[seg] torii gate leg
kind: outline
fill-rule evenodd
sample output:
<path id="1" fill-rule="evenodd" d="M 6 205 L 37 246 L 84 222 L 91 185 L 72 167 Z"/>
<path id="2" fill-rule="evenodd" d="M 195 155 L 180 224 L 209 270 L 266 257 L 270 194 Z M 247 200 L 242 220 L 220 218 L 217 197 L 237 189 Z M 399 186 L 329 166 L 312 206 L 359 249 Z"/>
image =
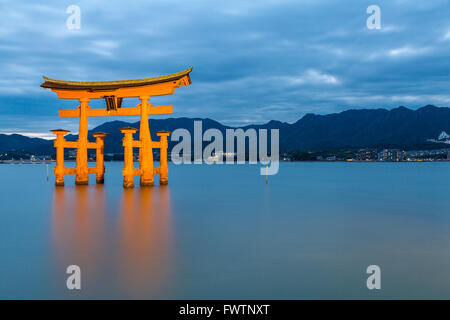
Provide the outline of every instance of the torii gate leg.
<path id="1" fill-rule="evenodd" d="M 64 152 L 65 142 L 64 135 L 65 135 L 70 131 L 61 129 L 57 129 L 55 130 L 51 130 L 52 133 L 56 134 L 56 138 L 54 142 L 54 146 L 56 147 L 56 165 L 54 169 L 54 173 L 56 177 L 55 180 L 55 185 L 58 186 L 64 186 L 64 176 L 65 172 L 64 159 Z"/>
<path id="2" fill-rule="evenodd" d="M 123 141 L 124 151 L 124 158 L 123 177 L 124 175 L 123 186 L 125 188 L 134 188 L 134 182 L 133 175 L 134 177 L 133 158 L 133 134 L 138 130 L 134 128 L 126 127 L 128 128 L 121 128 L 120 130 L 124 135 Z"/>
<path id="3" fill-rule="evenodd" d="M 87 158 L 88 134 L 88 102 L 91 100 L 88 98 L 80 98 L 80 113 L 79 132 L 77 149 L 76 166 L 76 177 L 75 182 L 77 185 L 81 185 L 88 184 L 89 177 L 88 170 Z"/>
<path id="4" fill-rule="evenodd" d="M 100 132 L 91 134 L 96 138 L 96 180 L 97 184 L 103 184 L 104 182 L 104 175 L 105 171 L 104 162 L 104 139 L 107 135 L 107 133 L 103 133 Z"/>
<path id="5" fill-rule="evenodd" d="M 160 165 L 159 169 L 160 177 L 160 185 L 164 185 L 168 184 L 168 170 L 167 157 L 168 141 L 168 137 L 171 133 L 167 131 L 160 131 L 156 133 L 160 138 L 160 143 L 159 141 L 160 149 Z"/>
<path id="6" fill-rule="evenodd" d="M 139 150 L 139 162 L 141 171 L 140 182 L 141 186 L 154 186 L 153 169 L 153 155 L 152 144 L 148 121 L 149 96 L 140 96 L 141 104 L 140 136 L 141 147 Z"/>

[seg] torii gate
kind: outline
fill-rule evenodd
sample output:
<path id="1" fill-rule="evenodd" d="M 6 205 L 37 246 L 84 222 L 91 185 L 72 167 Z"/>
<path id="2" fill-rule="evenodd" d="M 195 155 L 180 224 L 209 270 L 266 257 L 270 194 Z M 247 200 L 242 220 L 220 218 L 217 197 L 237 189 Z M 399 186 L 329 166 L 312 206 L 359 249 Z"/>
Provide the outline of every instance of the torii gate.
<path id="1" fill-rule="evenodd" d="M 125 151 L 123 175 L 124 175 L 123 187 L 134 187 L 133 176 L 140 175 L 140 186 L 148 186 L 154 184 L 153 174 L 160 174 L 160 184 L 168 184 L 167 175 L 168 171 L 167 162 L 167 138 L 170 133 L 166 131 L 156 132 L 161 141 L 152 141 L 148 121 L 148 116 L 154 114 L 171 114 L 173 110 L 173 105 L 159 106 L 152 106 L 149 102 L 150 96 L 172 95 L 177 87 L 191 85 L 190 73 L 192 68 L 181 72 L 164 76 L 142 79 L 115 81 L 106 81 L 86 82 L 57 80 L 44 77 L 45 82 L 41 84 L 41 87 L 50 89 L 57 94 L 58 98 L 65 99 L 79 99 L 80 105 L 75 109 L 59 109 L 59 117 L 80 117 L 78 141 L 67 141 L 63 138 L 69 131 L 61 129 L 51 130 L 57 137 L 54 144 L 57 150 L 56 166 L 54 170 L 56 178 L 55 185 L 64 185 L 64 174 L 76 174 L 75 184 L 88 184 L 89 174 L 97 174 L 97 183 L 103 183 L 104 175 L 103 153 L 105 133 L 94 133 L 97 142 L 88 142 L 88 116 L 132 116 L 140 115 L 139 141 L 134 141 L 131 135 L 138 130 L 134 128 L 126 128 L 120 129 L 124 135 L 123 144 Z M 77 148 L 76 168 L 65 168 L 64 163 L 64 148 Z M 88 168 L 87 148 L 97 149 L 97 163 L 96 168 Z M 135 107 L 121 108 L 122 100 L 130 97 L 138 97 L 142 102 Z M 105 99 L 106 108 L 91 108 L 88 104 L 91 99 Z M 160 148 L 160 168 L 153 168 L 153 148 Z M 133 147 L 139 148 L 139 169 L 133 168 Z"/>

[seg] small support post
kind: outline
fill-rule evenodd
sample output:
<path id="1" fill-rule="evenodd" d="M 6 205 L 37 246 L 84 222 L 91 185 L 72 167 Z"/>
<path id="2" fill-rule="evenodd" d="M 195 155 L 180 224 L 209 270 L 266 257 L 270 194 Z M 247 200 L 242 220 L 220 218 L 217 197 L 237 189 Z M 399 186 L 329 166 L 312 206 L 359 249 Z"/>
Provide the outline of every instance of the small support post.
<path id="1" fill-rule="evenodd" d="M 97 144 L 96 151 L 96 180 L 97 184 L 103 184 L 104 182 L 104 175 L 105 171 L 104 162 L 104 139 L 107 135 L 107 133 L 97 132 L 99 133 L 95 133 L 91 134 L 96 138 L 96 146 Z"/>
<path id="2" fill-rule="evenodd" d="M 167 185 L 168 183 L 168 171 L 167 158 L 168 140 L 168 136 L 172 133 L 168 131 L 159 131 L 155 133 L 160 137 L 160 185 Z"/>
<path id="3" fill-rule="evenodd" d="M 141 103 L 140 136 L 141 146 L 139 150 L 139 163 L 141 171 L 140 184 L 142 186 L 154 186 L 153 167 L 153 154 L 151 137 L 150 133 L 148 120 L 149 106 L 149 96 L 140 96 Z"/>
<path id="4" fill-rule="evenodd" d="M 60 129 L 55 129 L 50 131 L 56 135 L 56 139 L 54 141 L 54 146 L 56 149 L 56 165 L 54 169 L 54 173 L 56 177 L 55 180 L 55 185 L 58 186 L 64 186 L 64 146 L 65 142 L 64 135 L 65 135 L 71 131 Z"/>
<path id="5" fill-rule="evenodd" d="M 75 184 L 80 185 L 88 184 L 89 177 L 87 160 L 88 161 L 87 153 L 88 137 L 88 102 L 91 100 L 88 98 L 80 98 L 80 107 L 79 105 L 80 113 L 79 131 L 78 138 L 78 142 L 76 162 L 76 177 Z"/>
<path id="6" fill-rule="evenodd" d="M 137 132 L 137 129 L 130 127 L 129 127 L 119 129 L 124 135 L 123 141 L 124 153 L 124 161 L 123 174 L 124 178 L 123 185 L 124 188 L 134 188 L 134 183 L 133 176 L 134 178 L 133 157 L 133 134 Z"/>

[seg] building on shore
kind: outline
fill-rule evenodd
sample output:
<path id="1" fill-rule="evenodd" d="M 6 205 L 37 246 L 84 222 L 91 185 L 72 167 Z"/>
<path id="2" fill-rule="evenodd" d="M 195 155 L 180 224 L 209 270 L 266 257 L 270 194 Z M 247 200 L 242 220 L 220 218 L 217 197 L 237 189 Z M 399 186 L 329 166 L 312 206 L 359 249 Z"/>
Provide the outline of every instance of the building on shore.
<path id="1" fill-rule="evenodd" d="M 394 161 L 392 162 L 404 161 L 406 158 L 406 152 L 398 149 L 384 149 L 381 153 L 381 155 L 380 160 L 385 161 Z"/>
<path id="2" fill-rule="evenodd" d="M 357 152 L 356 157 L 357 160 L 360 161 L 376 161 L 378 158 L 378 154 L 377 149 L 367 148 L 363 149 L 361 149 Z"/>

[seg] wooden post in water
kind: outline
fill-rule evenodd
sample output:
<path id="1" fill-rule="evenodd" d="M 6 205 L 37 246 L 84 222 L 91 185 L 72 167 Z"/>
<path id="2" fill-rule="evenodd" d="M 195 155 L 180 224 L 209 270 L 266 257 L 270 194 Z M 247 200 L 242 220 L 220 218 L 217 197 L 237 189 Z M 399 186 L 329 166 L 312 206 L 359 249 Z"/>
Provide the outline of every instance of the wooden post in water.
<path id="1" fill-rule="evenodd" d="M 123 186 L 125 188 L 134 188 L 134 181 L 133 176 L 134 178 L 133 157 L 133 134 L 136 133 L 137 129 L 129 127 L 125 128 L 121 128 L 120 130 L 124 135 L 123 141 L 124 153 L 124 158 L 123 177 L 124 175 Z"/>
<path id="2" fill-rule="evenodd" d="M 153 167 L 153 155 L 152 142 L 149 128 L 148 117 L 149 102 L 150 96 L 140 96 L 139 98 L 141 102 L 140 107 L 141 105 L 140 131 L 140 137 L 141 147 L 139 151 L 139 160 L 141 172 L 140 181 L 141 186 L 154 186 Z"/>
<path id="3" fill-rule="evenodd" d="M 50 131 L 56 135 L 56 139 L 54 141 L 54 146 L 56 149 L 56 165 L 54 169 L 55 179 L 55 185 L 60 186 L 64 186 L 64 175 L 65 171 L 64 162 L 64 150 L 65 142 L 64 135 L 71 131 L 60 129 L 55 129 L 57 130 L 52 130 Z"/>
<path id="4" fill-rule="evenodd" d="M 159 170 L 160 176 L 160 185 L 164 185 L 168 184 L 168 169 L 167 158 L 168 140 L 168 136 L 169 136 L 171 132 L 167 131 L 159 131 L 155 133 L 160 137 L 160 166 Z"/>
<path id="5" fill-rule="evenodd" d="M 79 131 L 78 136 L 76 164 L 76 175 L 75 184 L 79 185 L 83 185 L 88 184 L 89 177 L 88 168 L 88 158 L 87 154 L 88 144 L 88 102 L 91 100 L 88 98 L 79 98 L 80 104 L 79 108 L 80 114 Z"/>
<path id="6" fill-rule="evenodd" d="M 105 171 L 104 162 L 104 139 L 107 135 L 107 133 L 97 132 L 99 133 L 95 133 L 91 134 L 96 138 L 96 180 L 97 184 L 103 184 L 104 182 L 104 175 Z"/>

